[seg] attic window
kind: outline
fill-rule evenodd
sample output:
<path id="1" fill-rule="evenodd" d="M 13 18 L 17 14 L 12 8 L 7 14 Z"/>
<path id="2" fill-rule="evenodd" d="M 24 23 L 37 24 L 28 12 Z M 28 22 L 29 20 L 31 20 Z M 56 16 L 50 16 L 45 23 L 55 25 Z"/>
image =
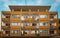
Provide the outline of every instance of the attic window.
<path id="1" fill-rule="evenodd" d="M 13 11 L 20 11 L 20 9 L 16 9 Z"/>
<path id="2" fill-rule="evenodd" d="M 30 11 L 27 9 L 22 9 L 22 11 Z"/>

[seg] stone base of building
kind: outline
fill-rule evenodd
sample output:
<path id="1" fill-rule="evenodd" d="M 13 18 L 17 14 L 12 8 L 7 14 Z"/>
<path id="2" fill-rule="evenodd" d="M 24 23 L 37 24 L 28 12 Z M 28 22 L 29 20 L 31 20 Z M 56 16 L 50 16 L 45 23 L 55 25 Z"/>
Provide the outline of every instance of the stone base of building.
<path id="1" fill-rule="evenodd" d="M 44 37 L 40 36 L 35 36 L 33 37 L 29 36 L 31 37 L 27 36 L 28 37 L 24 36 L 16 37 L 7 36 L 5 37 L 0 37 L 1 38 L 49 38 L 51 37 L 42 36 Z"/>

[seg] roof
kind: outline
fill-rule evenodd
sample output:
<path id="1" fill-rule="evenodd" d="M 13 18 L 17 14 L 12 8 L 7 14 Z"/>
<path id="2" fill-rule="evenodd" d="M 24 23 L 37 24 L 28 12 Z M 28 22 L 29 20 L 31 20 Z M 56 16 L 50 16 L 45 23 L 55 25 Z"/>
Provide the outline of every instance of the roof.
<path id="1" fill-rule="evenodd" d="M 51 6 L 21 6 L 15 5 L 17 6 L 13 5 L 10 5 L 9 7 L 12 11 L 12 9 L 15 10 L 21 9 L 25 10 L 32 9 L 30 10 L 35 10 L 39 9 L 39 12 L 41 10 L 45 10 L 45 11 L 50 9 Z"/>
<path id="2" fill-rule="evenodd" d="M 10 15 L 10 11 L 2 11 L 2 14 L 6 15 Z"/>

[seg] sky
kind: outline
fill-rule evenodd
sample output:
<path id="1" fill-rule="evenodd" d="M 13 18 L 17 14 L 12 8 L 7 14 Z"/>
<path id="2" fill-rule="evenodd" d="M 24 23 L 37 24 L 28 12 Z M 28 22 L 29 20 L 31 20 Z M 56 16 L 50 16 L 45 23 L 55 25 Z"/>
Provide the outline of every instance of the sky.
<path id="1" fill-rule="evenodd" d="M 0 0 L 0 14 L 1 16 L 1 11 L 6 10 L 4 11 L 9 11 L 10 9 L 9 10 L 9 5 L 44 5 L 47 6 L 45 5 L 49 6 L 47 5 L 51 6 L 50 11 L 57 11 L 59 16 L 58 15 L 59 19 L 60 17 L 59 13 L 60 15 L 60 0 Z"/>
<path id="2" fill-rule="evenodd" d="M 40 5 L 38 6 L 42 5 L 46 5 L 44 6 L 48 5 L 46 6 L 51 6 L 50 10 L 48 11 L 57 11 L 58 13 L 58 18 L 60 18 L 60 0 L 0 0 L 0 18 L 1 16 L 1 11 L 4 11 L 2 10 L 6 11 L 10 11 L 9 7 L 7 6 L 12 5 Z M 0 19 L 0 25 L 1 23 L 1 17 Z"/>

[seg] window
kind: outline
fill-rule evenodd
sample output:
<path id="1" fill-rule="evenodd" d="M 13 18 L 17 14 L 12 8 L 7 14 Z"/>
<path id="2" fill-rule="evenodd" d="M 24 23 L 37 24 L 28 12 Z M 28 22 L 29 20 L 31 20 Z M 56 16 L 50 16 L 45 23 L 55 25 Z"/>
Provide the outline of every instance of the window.
<path id="1" fill-rule="evenodd" d="M 31 34 L 35 34 L 35 31 L 31 31 Z"/>
<path id="2" fill-rule="evenodd" d="M 23 26 L 28 26 L 30 24 L 28 23 L 23 23 Z"/>
<path id="3" fill-rule="evenodd" d="M 7 14 L 6 18 L 10 18 L 9 14 L 8 16 Z"/>
<path id="4" fill-rule="evenodd" d="M 39 23 L 37 23 L 36 28 L 39 28 Z"/>
<path id="5" fill-rule="evenodd" d="M 18 22 L 14 22 L 13 21 L 12 26 L 20 26 L 20 23 Z"/>
<path id="6" fill-rule="evenodd" d="M 29 18 L 29 16 L 28 15 L 24 15 L 23 14 L 24 18 Z"/>
<path id="7" fill-rule="evenodd" d="M 12 30 L 11 33 L 14 34 L 20 34 L 20 30 Z"/>
<path id="8" fill-rule="evenodd" d="M 3 34 L 5 34 L 5 31 L 3 31 Z"/>
<path id="9" fill-rule="evenodd" d="M 55 15 L 54 18 L 57 18 L 57 15 Z"/>
<path id="10" fill-rule="evenodd" d="M 6 18 L 7 17 L 2 14 L 2 18 Z"/>
<path id="11" fill-rule="evenodd" d="M 20 9 L 14 9 L 14 11 L 20 11 Z"/>
<path id="12" fill-rule="evenodd" d="M 48 24 L 48 22 L 40 22 L 40 26 L 47 26 Z"/>
<path id="13" fill-rule="evenodd" d="M 23 23 L 24 26 L 27 26 L 27 23 Z"/>
<path id="14" fill-rule="evenodd" d="M 22 11 L 29 11 L 29 9 L 22 9 Z"/>
<path id="15" fill-rule="evenodd" d="M 51 29 L 50 34 L 56 34 L 56 30 L 52 30 Z"/>
<path id="16" fill-rule="evenodd" d="M 51 33 L 49 34 L 54 34 L 54 30 L 49 32 Z"/>
<path id="17" fill-rule="evenodd" d="M 40 34 L 48 34 L 48 30 L 40 30 Z"/>
<path id="18" fill-rule="evenodd" d="M 22 34 L 29 34 L 30 31 L 26 30 L 22 32 L 24 33 Z"/>
<path id="19" fill-rule="evenodd" d="M 56 22 L 51 22 L 51 25 L 56 26 Z"/>
<path id="20" fill-rule="evenodd" d="M 10 26 L 10 24 L 8 23 L 6 23 L 6 26 Z"/>
<path id="21" fill-rule="evenodd" d="M 12 15 L 12 18 L 20 18 L 20 15 Z"/>
<path id="22" fill-rule="evenodd" d="M 40 18 L 48 18 L 48 15 L 40 15 Z"/>
<path id="23" fill-rule="evenodd" d="M 36 18 L 38 16 L 36 15 L 32 15 L 32 18 Z"/>
<path id="24" fill-rule="evenodd" d="M 34 22 L 33 21 L 32 26 L 36 26 L 38 24 Z"/>
<path id="25" fill-rule="evenodd" d="M 7 24 L 3 22 L 2 21 L 2 26 L 5 26 Z"/>
<path id="26" fill-rule="evenodd" d="M 39 16 L 37 15 L 31 15 L 31 19 L 32 18 L 36 20 L 39 20 Z"/>
<path id="27" fill-rule="evenodd" d="M 54 30 L 54 34 L 58 33 L 56 32 L 58 31 Z"/>
<path id="28" fill-rule="evenodd" d="M 51 14 L 50 13 L 50 18 L 57 18 L 57 15 Z"/>
<path id="29" fill-rule="evenodd" d="M 9 35 L 10 31 L 5 31 L 7 35 L 8 33 Z"/>

